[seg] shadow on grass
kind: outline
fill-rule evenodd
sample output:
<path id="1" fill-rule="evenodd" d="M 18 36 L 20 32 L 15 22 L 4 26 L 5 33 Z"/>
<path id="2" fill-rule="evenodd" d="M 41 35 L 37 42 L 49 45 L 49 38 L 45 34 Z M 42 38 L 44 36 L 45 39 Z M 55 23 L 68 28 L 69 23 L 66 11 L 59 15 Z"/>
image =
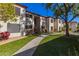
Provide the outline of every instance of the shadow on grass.
<path id="1" fill-rule="evenodd" d="M 76 56 L 79 55 L 79 36 L 76 35 L 70 35 L 70 37 L 66 37 L 66 36 L 60 36 L 60 37 L 53 39 L 51 38 L 52 40 L 50 40 L 46 42 L 41 44 L 37 47 L 37 50 L 36 47 L 33 47 L 33 48 L 27 50 L 22 52 L 18 54 L 16 54 L 16 56 L 31 56 L 33 54 L 33 56 Z M 35 52 L 32 51 L 36 49 L 36 51 Z M 51 37 L 54 35 L 51 35 Z M 56 36 L 56 35 L 55 35 Z M 44 40 L 45 40 L 45 39 Z M 33 53 L 34 53 L 34 54 Z"/>

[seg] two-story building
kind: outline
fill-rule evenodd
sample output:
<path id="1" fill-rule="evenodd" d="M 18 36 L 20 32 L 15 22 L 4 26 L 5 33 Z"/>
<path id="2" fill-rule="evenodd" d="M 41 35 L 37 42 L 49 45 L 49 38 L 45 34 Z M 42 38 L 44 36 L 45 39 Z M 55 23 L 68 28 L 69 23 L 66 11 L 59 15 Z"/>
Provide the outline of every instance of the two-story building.
<path id="1" fill-rule="evenodd" d="M 59 32 L 57 31 L 62 31 L 63 24 L 62 20 L 58 19 L 53 19 L 55 18 L 45 16 L 41 16 L 37 14 L 27 11 L 26 12 L 26 31 L 34 32 L 39 32 L 37 33 L 42 32 L 57 32 L 55 31 Z M 26 33 L 27 33 L 28 32 L 26 32 Z"/>
<path id="2" fill-rule="evenodd" d="M 62 31 L 63 24 L 62 20 L 58 19 L 54 19 L 53 17 L 42 16 L 35 13 L 30 12 L 25 9 L 28 7 L 24 6 L 23 6 L 19 4 L 14 4 L 15 10 L 16 15 L 19 15 L 16 17 L 16 21 L 15 22 L 13 21 L 8 21 L 5 23 L 4 21 L 0 21 L 0 32 L 2 32 L 7 31 L 11 33 L 10 37 L 13 37 L 25 35 L 29 33 L 33 33 L 46 32 L 55 32 Z"/>
<path id="3" fill-rule="evenodd" d="M 23 32 L 25 25 L 23 24 L 25 20 L 26 16 L 25 18 L 25 11 L 27 7 L 25 6 L 23 6 L 19 4 L 14 4 L 15 12 L 17 16 L 16 19 L 16 21 L 12 21 L 8 20 L 7 22 L 1 21 L 0 20 L 0 24 L 1 28 L 0 26 L 0 32 L 5 32 L 6 31 L 10 32 L 10 37 L 12 37 L 21 36 Z M 23 21 L 23 22 L 22 23 L 22 21 Z"/>
<path id="4" fill-rule="evenodd" d="M 54 19 L 54 31 L 57 32 L 55 31 L 59 32 L 57 31 L 62 31 L 63 27 L 63 21 L 60 19 Z"/>

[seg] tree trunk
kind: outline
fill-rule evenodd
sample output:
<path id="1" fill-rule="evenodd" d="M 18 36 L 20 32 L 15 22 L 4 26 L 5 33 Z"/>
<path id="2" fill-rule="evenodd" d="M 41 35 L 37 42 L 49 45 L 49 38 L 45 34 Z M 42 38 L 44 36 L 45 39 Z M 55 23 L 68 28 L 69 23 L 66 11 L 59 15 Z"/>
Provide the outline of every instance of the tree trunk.
<path id="1" fill-rule="evenodd" d="M 67 21 L 65 21 L 66 28 L 66 32 L 65 30 L 66 33 L 66 36 L 69 37 L 69 25 Z"/>

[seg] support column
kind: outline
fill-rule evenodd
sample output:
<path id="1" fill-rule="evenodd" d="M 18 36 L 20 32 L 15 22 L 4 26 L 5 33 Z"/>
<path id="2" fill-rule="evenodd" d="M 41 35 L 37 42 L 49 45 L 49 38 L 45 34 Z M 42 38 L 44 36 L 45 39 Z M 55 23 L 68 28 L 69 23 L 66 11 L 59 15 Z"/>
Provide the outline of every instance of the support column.
<path id="1" fill-rule="evenodd" d="M 33 15 L 32 22 L 32 30 L 34 34 L 34 17 Z"/>
<path id="2" fill-rule="evenodd" d="M 26 34 L 25 27 L 26 18 L 24 16 L 22 20 L 21 18 L 20 24 L 21 28 L 20 26 L 21 36 L 24 36 Z"/>
<path id="3" fill-rule="evenodd" d="M 40 17 L 40 32 L 42 32 L 42 17 Z"/>

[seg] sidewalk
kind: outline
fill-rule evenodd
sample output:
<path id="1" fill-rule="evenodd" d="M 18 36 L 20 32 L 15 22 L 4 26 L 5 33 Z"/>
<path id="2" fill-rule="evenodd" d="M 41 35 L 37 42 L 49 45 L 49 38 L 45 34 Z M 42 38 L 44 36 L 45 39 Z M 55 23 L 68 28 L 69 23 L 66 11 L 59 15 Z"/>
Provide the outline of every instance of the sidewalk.
<path id="1" fill-rule="evenodd" d="M 55 32 L 50 34 L 51 35 L 55 35 L 60 34 L 64 34 L 64 32 Z"/>
<path id="2" fill-rule="evenodd" d="M 47 36 L 49 36 L 44 34 L 42 35 L 41 35 L 31 41 L 22 48 L 13 54 L 13 55 L 18 56 L 32 56 L 35 51 L 41 40 L 45 38 Z"/>
<path id="3" fill-rule="evenodd" d="M 19 37 L 8 38 L 10 39 L 0 41 L 0 45 L 1 45 L 14 41 L 18 40 L 24 37 L 25 36 L 21 37 L 23 36 L 17 36 Z"/>
<path id="4" fill-rule="evenodd" d="M 77 32 L 70 32 L 70 34 L 75 35 L 79 35 L 79 33 Z"/>

